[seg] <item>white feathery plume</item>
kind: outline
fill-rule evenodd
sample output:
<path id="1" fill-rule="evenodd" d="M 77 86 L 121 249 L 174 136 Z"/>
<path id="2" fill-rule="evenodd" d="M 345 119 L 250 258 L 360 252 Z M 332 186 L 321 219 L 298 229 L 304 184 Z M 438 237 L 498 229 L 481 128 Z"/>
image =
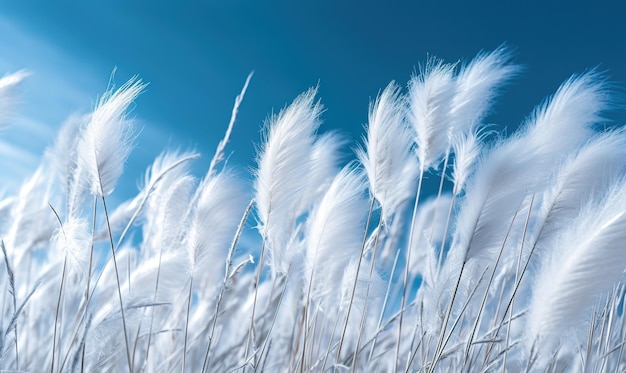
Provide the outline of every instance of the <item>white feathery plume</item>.
<path id="1" fill-rule="evenodd" d="M 313 150 L 316 132 L 320 124 L 321 104 L 314 102 L 317 89 L 313 88 L 295 98 L 293 103 L 268 122 L 266 138 L 258 155 L 258 168 L 255 173 L 255 197 L 259 222 L 259 229 L 267 244 L 267 260 L 274 275 L 287 272 L 294 254 L 286 248 L 297 218 L 295 209 L 300 202 L 301 193 L 306 191 L 311 167 L 311 154 Z"/>
<path id="2" fill-rule="evenodd" d="M 161 248 L 165 251 L 175 251 L 181 244 L 180 242 L 187 226 L 184 217 L 188 216 L 190 207 L 189 203 L 193 188 L 195 184 L 195 179 L 187 175 L 183 175 L 170 183 L 164 184 L 155 191 L 146 208 L 145 217 L 145 222 L 143 226 L 144 233 L 144 244 L 142 247 L 142 254 L 149 256 L 160 252 Z"/>
<path id="3" fill-rule="evenodd" d="M 363 233 L 364 224 L 368 208 L 365 198 L 365 180 L 361 173 L 350 166 L 346 166 L 335 178 L 323 198 L 312 213 L 307 231 L 307 241 L 305 263 L 305 289 L 311 288 L 312 298 L 318 299 L 334 289 L 334 284 L 339 283 L 345 267 L 350 260 L 359 255 Z"/>
<path id="4" fill-rule="evenodd" d="M 450 302 L 454 288 L 454 282 L 459 273 L 460 267 L 451 265 L 447 260 L 442 267 L 436 271 L 430 270 L 424 274 L 430 278 L 429 281 L 424 281 L 418 290 L 417 295 L 421 302 L 423 325 L 424 329 L 429 336 L 435 336 L 441 330 L 446 311 L 446 307 Z M 433 265 L 437 265 L 438 258 L 434 258 Z"/>
<path id="5" fill-rule="evenodd" d="M 175 151 L 165 151 L 158 155 L 150 167 L 146 171 L 144 178 L 142 189 L 140 195 L 150 194 L 153 190 L 161 188 L 166 190 L 175 181 L 185 176 L 188 172 L 188 161 L 201 157 L 199 153 L 188 151 L 183 152 Z"/>
<path id="6" fill-rule="evenodd" d="M 140 79 L 133 77 L 116 91 L 109 90 L 100 99 L 87 125 L 82 131 L 78 147 L 78 158 L 79 166 L 87 172 L 90 179 L 89 184 L 92 195 L 105 196 L 112 192 L 118 179 L 123 171 L 124 164 L 130 152 L 135 136 L 130 122 L 126 117 L 129 107 L 146 86 Z"/>
<path id="7" fill-rule="evenodd" d="M 109 213 L 109 223 L 112 233 L 116 235 L 123 231 L 131 219 L 133 215 L 137 210 L 140 201 L 135 197 L 127 200 L 118 204 L 113 211 Z M 95 236 L 95 240 L 104 240 L 108 239 L 108 227 L 106 223 L 98 230 Z"/>
<path id="8" fill-rule="evenodd" d="M 176 252 L 169 252 L 165 253 L 161 256 L 153 256 L 142 262 L 132 271 L 131 276 L 132 290 L 131 299 L 141 299 L 147 302 L 173 302 L 176 297 L 181 294 L 184 288 L 187 278 L 181 274 L 188 272 L 188 262 L 185 257 L 184 252 L 180 250 Z M 125 284 L 121 285 L 123 289 L 128 289 L 128 278 Z M 158 277 L 158 284 L 157 294 L 154 293 Z"/>
<path id="9" fill-rule="evenodd" d="M 357 148 L 357 154 L 366 171 L 370 187 L 370 192 L 380 204 L 382 212 L 382 219 L 388 221 L 399 206 L 413 195 L 418 171 L 418 164 L 412 152 L 412 137 L 405 122 L 405 104 L 400 94 L 399 87 L 392 81 L 370 107 L 365 148 Z"/>
<path id="10" fill-rule="evenodd" d="M 621 279 L 626 268 L 626 257 L 623 244 L 626 238 L 626 183 L 622 180 L 616 183 L 602 200 L 592 201 L 580 213 L 571 227 L 561 234 L 548 259 L 543 262 L 536 278 L 527 319 L 528 326 L 525 341 L 528 351 L 536 342 L 536 348 L 549 355 L 552 348 L 564 331 L 579 322 L 584 313 L 600 295 L 606 292 Z"/>
<path id="11" fill-rule="evenodd" d="M 3 76 L 0 80 L 0 130 L 7 126 L 17 103 L 16 95 L 20 85 L 24 79 L 30 75 L 27 71 L 22 70 L 11 74 Z"/>
<path id="12" fill-rule="evenodd" d="M 189 162 L 200 157 L 199 153 L 189 151 L 181 152 L 168 150 L 163 152 L 157 156 L 152 164 L 147 169 L 145 173 L 143 182 L 139 185 L 140 191 L 131 203 L 137 210 L 132 212 L 137 213 L 142 212 L 145 217 L 147 212 L 142 211 L 146 205 L 156 207 L 162 203 L 161 198 L 161 193 L 167 193 L 172 185 L 178 181 L 187 177 L 189 170 Z"/>
<path id="13" fill-rule="evenodd" d="M 568 160 L 554 178 L 554 185 L 544 193 L 541 208 L 537 215 L 537 222 L 535 242 L 538 248 L 554 243 L 561 230 L 571 225 L 577 217 L 587 201 L 596 199 L 600 193 L 604 193 L 617 178 L 621 176 L 626 169 L 626 133 L 623 129 L 604 133 L 596 136 L 590 141 L 574 156 Z"/>
<path id="14" fill-rule="evenodd" d="M 49 179 L 47 176 L 47 172 L 41 164 L 33 175 L 25 182 L 21 185 L 17 198 L 11 207 L 11 226 L 8 232 L 4 238 L 9 254 L 17 253 L 16 265 L 21 262 L 21 258 L 25 256 L 29 251 L 43 244 L 49 243 L 50 238 L 58 225 L 47 204 L 51 197 L 48 188 Z"/>
<path id="15" fill-rule="evenodd" d="M 458 196 L 464 187 L 467 180 L 474 168 L 475 163 L 482 149 L 481 137 L 477 134 L 476 130 L 472 130 L 464 134 L 454 137 L 452 144 L 454 151 L 454 164 L 452 174 L 453 186 L 453 194 Z"/>
<path id="16" fill-rule="evenodd" d="M 347 143 L 345 139 L 335 132 L 329 132 L 319 136 L 319 138 L 315 141 L 311 155 L 311 169 L 308 178 L 308 184 L 306 189 L 302 194 L 298 215 L 302 214 L 320 199 L 321 199 L 340 170 L 341 147 Z"/>
<path id="17" fill-rule="evenodd" d="M 89 257 L 89 253 L 91 242 L 91 234 L 89 225 L 85 219 L 74 217 L 70 217 L 68 221 L 64 222 L 55 232 L 51 240 L 62 254 L 63 252 L 68 260 L 69 267 L 76 273 L 82 276 L 88 275 Z"/>
<path id="18" fill-rule="evenodd" d="M 417 215 L 413 229 L 413 235 L 419 238 L 413 241 L 411 260 L 409 265 L 410 273 L 414 276 L 421 272 L 425 281 L 428 279 L 433 279 L 438 267 L 437 258 L 437 253 L 434 249 L 440 247 L 441 241 L 444 235 L 447 213 L 453 197 L 447 193 L 441 195 L 438 199 L 433 196 L 422 203 Z"/>
<path id="19" fill-rule="evenodd" d="M 519 72 L 519 67 L 511 63 L 511 53 L 503 46 L 491 52 L 478 54 L 468 65 L 463 67 L 456 78 L 456 90 L 450 110 L 450 139 L 454 138 L 456 135 L 466 133 L 479 124 L 489 112 L 492 103 L 500 88 Z"/>
<path id="20" fill-rule="evenodd" d="M 608 104 L 604 80 L 593 71 L 584 75 L 572 78 L 562 85 L 552 99 L 540 106 L 521 130 L 509 140 L 500 143 L 483 158 L 466 188 L 466 194 L 457 221 L 455 241 L 453 245 L 464 252 L 465 260 L 484 255 L 488 257 L 502 244 L 509 224 L 525 197 L 545 189 L 553 171 L 566 157 L 587 141 L 592 132 L 591 128 L 600 118 L 599 113 L 606 109 Z"/>
<path id="21" fill-rule="evenodd" d="M 189 277 L 190 281 L 187 294 L 182 365 L 185 369 L 187 354 L 187 345 L 189 334 L 189 318 L 194 289 L 201 289 L 204 296 L 213 297 L 215 291 L 220 288 L 229 254 L 230 247 L 238 228 L 240 219 L 244 212 L 247 201 L 247 197 L 238 181 L 231 173 L 224 171 L 217 173 L 210 171 L 201 183 L 192 199 L 193 207 L 189 229 L 186 238 L 186 242 L 189 265 Z"/>
<path id="22" fill-rule="evenodd" d="M 187 237 L 187 246 L 191 273 L 194 277 L 194 282 L 201 284 L 204 279 L 211 278 L 209 284 L 218 284 L 223 275 L 222 273 L 228 250 L 246 206 L 247 196 L 239 182 L 233 175 L 227 172 L 222 172 L 203 180 L 198 188 L 192 218 Z"/>
<path id="23" fill-rule="evenodd" d="M 188 161 L 199 158 L 199 154 L 191 152 L 165 151 L 158 155 L 152 164 L 146 171 L 143 183 L 140 187 L 140 192 L 132 199 L 126 201 L 118 206 L 110 215 L 109 219 L 112 230 L 130 229 L 129 224 L 134 224 L 137 217 L 142 216 L 149 218 L 150 213 L 143 210 L 151 207 L 156 208 L 163 202 L 159 193 L 167 192 L 171 185 L 177 181 L 185 178 L 188 171 Z M 106 227 L 99 233 L 98 238 L 106 237 L 109 234 Z M 182 220 L 179 215 L 179 221 Z"/>
<path id="24" fill-rule="evenodd" d="M 56 175 L 57 179 L 63 187 L 62 189 L 67 199 L 67 203 L 68 213 L 70 213 L 69 207 L 73 204 L 71 202 L 72 188 L 81 188 L 80 182 L 80 177 L 77 173 L 77 145 L 81 128 L 88 120 L 87 116 L 79 115 L 73 115 L 66 119 L 58 133 L 53 146 L 46 150 L 46 156 L 50 159 Z M 78 193 L 81 191 L 77 190 L 74 192 Z"/>
<path id="25" fill-rule="evenodd" d="M 409 122 L 415 130 L 418 157 L 420 164 L 424 171 L 435 165 L 438 161 L 448 150 L 450 145 L 449 134 L 451 104 L 456 91 L 456 86 L 454 76 L 454 64 L 445 64 L 433 58 L 428 61 L 424 70 L 418 75 L 412 77 L 409 83 L 409 110 L 407 116 Z"/>
<path id="26" fill-rule="evenodd" d="M 351 326 L 347 329 L 346 338 L 350 343 L 356 341 L 360 329 L 359 324 L 362 312 L 367 309 L 375 313 L 381 311 L 375 307 L 379 305 L 380 301 L 384 296 L 385 288 L 385 284 L 376 271 L 374 271 L 371 277 L 368 271 L 358 270 L 358 258 L 353 258 L 342 266 L 340 274 L 339 281 L 334 283 L 335 291 L 332 296 L 328 296 L 328 303 L 333 302 L 338 305 L 332 308 L 332 312 L 343 311 L 349 308 L 352 301 L 352 306 L 357 312 L 351 312 L 348 321 Z M 361 267 L 369 268 L 372 264 L 366 259 L 361 263 Z M 354 297 L 351 296 L 354 290 Z"/>

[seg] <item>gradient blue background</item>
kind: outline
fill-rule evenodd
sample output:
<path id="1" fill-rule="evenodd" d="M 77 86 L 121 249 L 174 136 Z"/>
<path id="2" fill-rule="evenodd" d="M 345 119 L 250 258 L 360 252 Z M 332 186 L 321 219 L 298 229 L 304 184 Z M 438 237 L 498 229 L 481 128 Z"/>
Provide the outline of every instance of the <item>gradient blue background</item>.
<path id="1" fill-rule="evenodd" d="M 268 113 L 277 112 L 308 87 L 319 84 L 319 96 L 326 108 L 322 130 L 339 129 L 354 140 L 359 140 L 370 100 L 393 79 L 404 85 L 428 53 L 451 62 L 469 59 L 481 50 L 491 50 L 504 43 L 515 49 L 516 61 L 525 66 L 525 71 L 503 94 L 487 122 L 508 126 L 510 132 L 547 96 L 572 74 L 599 66 L 615 83 L 621 93 L 626 85 L 626 9 L 616 3 L 495 1 L 491 2 L 353 2 L 327 1 L 261 2 L 79 2 L 1 3 L 0 8 L 0 75 L 24 68 L 34 73 L 24 87 L 19 116 L 12 127 L 0 134 L 0 170 L 7 179 L 20 179 L 32 170 L 62 121 L 74 111 L 88 112 L 105 88 L 114 65 L 118 68 L 115 80 L 119 85 L 136 73 L 151 84 L 132 112 L 144 128 L 129 164 L 120 194 L 129 193 L 151 159 L 165 147 L 196 147 L 205 157 L 195 166 L 199 172 L 205 170 L 230 116 L 233 101 L 251 70 L 256 71 L 240 111 L 228 153 L 232 153 L 230 162 L 243 168 L 254 164 L 254 144 L 259 142 L 259 131 Z M 619 123 L 626 123 L 624 110 L 617 110 L 608 117 Z"/>

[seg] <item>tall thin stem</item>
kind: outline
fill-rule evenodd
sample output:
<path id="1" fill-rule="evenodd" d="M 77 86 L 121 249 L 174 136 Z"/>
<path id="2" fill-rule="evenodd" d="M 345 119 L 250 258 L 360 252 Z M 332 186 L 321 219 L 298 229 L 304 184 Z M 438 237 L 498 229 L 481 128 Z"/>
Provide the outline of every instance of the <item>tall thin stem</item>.
<path id="1" fill-rule="evenodd" d="M 87 283 L 85 295 L 84 311 L 83 316 L 84 321 L 88 312 L 90 296 L 90 289 L 91 275 L 93 264 L 94 245 L 95 239 L 96 220 L 97 214 L 97 197 L 94 195 L 93 204 L 92 227 L 92 234 L 90 246 L 89 265 L 87 273 Z M 83 373 L 85 369 L 86 340 L 85 340 L 82 347 L 81 358 L 81 373 Z"/>
<path id="2" fill-rule="evenodd" d="M 402 329 L 404 310 L 406 302 L 408 286 L 407 286 L 409 274 L 409 270 L 413 245 L 414 233 L 413 233 L 416 220 L 424 173 L 424 168 L 420 166 L 420 172 L 418 182 L 417 191 L 415 199 L 411 222 L 409 229 L 409 237 L 406 256 L 405 267 L 403 282 L 403 295 L 401 301 L 398 332 L 394 360 L 394 372 L 396 372 L 398 367 L 401 342 Z"/>
<path id="3" fill-rule="evenodd" d="M 56 351 L 57 331 L 57 327 L 59 316 L 61 304 L 62 294 L 64 285 L 65 277 L 67 262 L 67 256 L 65 256 L 64 263 L 62 273 L 61 281 L 55 314 L 54 330 L 53 335 L 53 340 L 52 359 L 50 372 L 53 373 L 54 369 Z"/>
<path id="4" fill-rule="evenodd" d="M 448 149 L 444 158 L 444 162 L 441 175 L 440 180 L 434 212 L 432 222 L 436 222 L 438 217 L 440 200 L 443 190 L 443 186 L 445 178 L 447 168 L 449 160 L 449 155 L 450 153 Z M 430 234 L 429 241 L 433 242 L 432 241 L 434 230 L 431 230 Z"/>
<path id="5" fill-rule="evenodd" d="M 489 294 L 489 291 L 495 277 L 495 275 L 507 242 L 510 235 L 511 230 L 519 212 L 519 207 L 515 213 L 508 228 L 506 235 L 504 238 L 493 269 L 491 272 L 490 278 L 485 290 L 485 293 L 478 312 L 475 318 L 475 322 L 466 345 L 462 371 L 464 371 L 467 361 L 469 357 L 470 349 L 472 345 L 473 339 L 477 330 L 481 320 L 483 311 Z"/>
<path id="6" fill-rule="evenodd" d="M 264 259 L 265 255 L 266 245 L 266 239 L 264 236 L 261 251 L 254 286 L 255 290 L 253 300 L 252 313 L 251 315 L 249 329 L 246 341 L 245 352 L 244 357 L 244 361 L 247 361 L 248 357 L 250 343 L 255 344 L 253 336 L 254 330 L 254 320 L 255 316 L 258 297 L 258 292 Z M 217 318 L 217 315 L 214 316 Z M 251 353 L 255 353 L 254 351 Z"/>
<path id="7" fill-rule="evenodd" d="M 354 283 L 352 288 L 350 300 L 348 304 L 347 314 L 344 325 L 336 356 L 336 361 L 339 361 L 342 348 L 345 337 L 347 330 L 349 319 L 355 295 L 358 279 L 359 274 L 365 250 L 367 239 L 368 232 L 375 203 L 375 200 L 372 196 L 371 200 L 367 221 L 364 233 L 364 237 L 362 243 L 361 251 L 359 257 Z"/>
<path id="8" fill-rule="evenodd" d="M 202 370 L 204 372 L 208 362 L 209 353 L 211 348 L 217 321 L 223 297 L 226 287 L 232 265 L 232 260 L 237 244 L 249 215 L 254 204 L 254 200 L 251 200 L 248 205 L 243 215 L 232 243 L 231 244 L 227 257 L 225 268 L 225 273 L 217 300 L 213 318 L 209 335 L 209 340 Z"/>
<path id="9" fill-rule="evenodd" d="M 183 349 L 182 370 L 180 370 L 184 373 L 186 364 L 187 348 L 188 335 L 189 317 L 191 304 L 193 284 L 193 268 L 192 270 L 190 280 L 189 289 L 187 299 L 186 317 L 185 322 L 184 345 Z"/>
<path id="10" fill-rule="evenodd" d="M 55 358 L 56 352 L 57 330 L 57 326 L 59 322 L 59 316 L 64 285 L 65 280 L 65 276 L 67 265 L 67 255 L 66 253 L 64 260 L 63 268 L 57 303 L 55 314 L 54 330 L 53 335 L 53 341 L 52 358 L 50 372 L 52 373 L 54 372 Z M 59 224 L 62 233 L 65 240 L 66 245 L 68 245 L 67 238 L 63 229 L 62 220 L 56 211 L 50 203 L 49 206 L 54 214 Z M 5 256 L 6 259 L 6 253 Z"/>
<path id="11" fill-rule="evenodd" d="M 366 316 L 367 312 L 367 304 L 369 296 L 371 281 L 373 276 L 375 257 L 376 259 L 379 244 L 380 232 L 383 226 L 383 219 L 381 218 L 378 225 L 376 229 L 376 234 L 374 243 L 374 247 L 372 253 L 370 263 L 370 267 L 368 279 L 364 300 L 363 311 L 362 311 L 357 340 L 353 357 L 352 371 L 354 371 L 356 367 L 356 363 L 362 334 L 365 323 Z"/>
<path id="12" fill-rule="evenodd" d="M 124 308 L 122 296 L 121 291 L 121 287 L 118 268 L 116 256 L 114 242 L 113 244 L 112 232 L 109 219 L 108 211 L 105 198 L 102 193 L 102 201 L 105 214 L 110 245 L 115 272 L 117 284 L 117 290 L 120 306 L 124 335 L 126 350 L 127 360 L 129 372 L 133 372 L 129 345 L 127 328 Z"/>

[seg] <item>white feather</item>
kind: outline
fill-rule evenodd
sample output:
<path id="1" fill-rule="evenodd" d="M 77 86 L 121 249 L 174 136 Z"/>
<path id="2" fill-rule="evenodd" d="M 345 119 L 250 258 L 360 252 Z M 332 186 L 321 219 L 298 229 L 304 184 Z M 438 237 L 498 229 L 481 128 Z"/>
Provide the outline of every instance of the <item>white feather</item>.
<path id="1" fill-rule="evenodd" d="M 415 130 L 418 158 L 423 169 L 427 170 L 436 163 L 448 150 L 450 145 L 449 132 L 451 123 L 450 118 L 450 112 L 453 98 L 456 92 L 456 88 L 454 76 L 454 65 L 444 63 L 431 58 L 427 63 L 425 69 L 419 75 L 412 77 L 409 83 L 409 102 L 408 121 Z"/>
<path id="2" fill-rule="evenodd" d="M 501 87 L 519 72 L 519 67 L 511 63 L 511 53 L 503 46 L 489 53 L 484 52 L 479 54 L 466 66 L 461 69 L 456 80 L 456 93 L 453 99 L 450 115 L 451 120 L 450 129 L 450 139 L 459 134 L 466 133 L 480 123 L 489 112 L 494 99 Z"/>
<path id="3" fill-rule="evenodd" d="M 599 295 L 607 291 L 621 278 L 626 267 L 626 257 L 623 244 L 626 238 L 626 183 L 620 180 L 612 189 L 603 200 L 591 202 L 579 215 L 574 224 L 562 234 L 552 251 L 549 259 L 544 262 L 537 276 L 528 315 L 528 327 L 525 342 L 529 350 L 535 342 L 544 349 L 543 353 L 548 353 L 563 332 L 578 323 L 585 312 Z"/>
<path id="4" fill-rule="evenodd" d="M 393 81 L 385 89 L 370 108 L 365 149 L 359 148 L 357 152 L 358 157 L 365 169 L 369 181 L 370 191 L 374 197 L 380 204 L 382 211 L 382 218 L 388 221 L 400 205 L 414 194 L 414 187 L 418 170 L 418 164 L 411 150 L 412 146 L 412 137 L 404 120 L 405 116 L 404 102 L 401 97 L 399 88 Z"/>
<path id="5" fill-rule="evenodd" d="M 305 280 L 307 285 L 311 282 L 313 297 L 318 299 L 334 289 L 333 285 L 340 282 L 345 267 L 351 259 L 359 255 L 363 235 L 364 223 L 367 213 L 367 203 L 364 198 L 365 190 L 365 182 L 362 174 L 348 166 L 337 175 L 323 198 L 311 215 L 310 224 L 308 228 L 305 267 Z"/>
<path id="6" fill-rule="evenodd" d="M 89 176 L 89 186 L 92 194 L 99 196 L 106 196 L 112 192 L 118 179 L 123 171 L 124 164 L 130 152 L 135 136 L 130 122 L 126 117 L 128 109 L 135 99 L 144 89 L 146 85 L 136 78 L 132 78 L 115 92 L 108 90 L 99 101 L 86 127 L 82 130 L 81 137 L 78 147 L 79 168 L 85 169 Z"/>
<path id="7" fill-rule="evenodd" d="M 310 90 L 296 98 L 292 104 L 270 120 L 267 126 L 267 138 L 259 152 L 255 183 L 255 199 L 260 222 L 259 229 L 266 240 L 267 248 L 267 260 L 274 275 L 278 273 L 287 273 L 292 259 L 295 253 L 286 248 L 292 234 L 297 216 L 296 208 L 300 202 L 301 193 L 308 189 L 308 178 L 311 167 L 311 154 L 314 144 L 316 132 L 320 124 L 321 105 L 314 102 L 316 89 Z"/>
<path id="8" fill-rule="evenodd" d="M 527 196 L 545 189 L 552 173 L 568 155 L 577 150 L 592 134 L 591 126 L 599 119 L 599 113 L 607 108 L 606 94 L 603 79 L 593 72 L 569 80 L 562 85 L 553 98 L 539 108 L 518 134 L 507 141 L 500 143 L 482 159 L 466 189 L 466 194 L 457 221 L 454 246 L 465 253 L 465 260 L 475 257 L 490 257 L 504 241 L 508 226 L 524 200 Z"/>

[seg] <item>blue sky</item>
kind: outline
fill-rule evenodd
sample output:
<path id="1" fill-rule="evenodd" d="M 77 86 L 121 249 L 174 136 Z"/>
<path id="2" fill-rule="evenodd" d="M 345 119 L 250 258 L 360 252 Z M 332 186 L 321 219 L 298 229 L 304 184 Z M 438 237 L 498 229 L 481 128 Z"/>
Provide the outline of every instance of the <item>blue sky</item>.
<path id="1" fill-rule="evenodd" d="M 625 9 L 615 4 L 596 2 L 593 7 L 582 2 L 473 2 L 350 2 L 326 1 L 267 2 L 131 2 L 110 2 L 42 3 L 4 2 L 0 5 L 0 75 L 24 68 L 33 73 L 24 87 L 20 114 L 11 128 L 0 134 L 0 170 L 8 179 L 19 180 L 32 170 L 62 121 L 73 112 L 89 112 L 98 96 L 105 90 L 112 70 L 117 65 L 115 80 L 119 85 L 136 73 L 151 85 L 139 99 L 133 113 L 144 128 L 128 167 L 122 193 L 131 189 L 153 157 L 165 147 L 195 147 L 205 156 L 196 169 L 204 170 L 228 122 L 233 101 L 251 70 L 255 71 L 230 143 L 231 163 L 244 167 L 253 165 L 255 143 L 259 142 L 259 130 L 268 114 L 276 112 L 309 87 L 319 84 L 319 96 L 326 108 L 322 130 L 339 129 L 354 140 L 359 140 L 370 100 L 393 79 L 404 85 L 418 66 L 430 54 L 451 62 L 469 59 L 481 50 L 492 50 L 504 42 L 515 50 L 516 61 L 526 67 L 524 73 L 506 90 L 487 121 L 514 128 L 545 97 L 556 90 L 559 84 L 573 73 L 598 66 L 605 71 L 623 94 L 626 83 L 626 35 L 623 31 Z M 623 109 L 608 116 L 619 123 L 626 123 Z"/>

